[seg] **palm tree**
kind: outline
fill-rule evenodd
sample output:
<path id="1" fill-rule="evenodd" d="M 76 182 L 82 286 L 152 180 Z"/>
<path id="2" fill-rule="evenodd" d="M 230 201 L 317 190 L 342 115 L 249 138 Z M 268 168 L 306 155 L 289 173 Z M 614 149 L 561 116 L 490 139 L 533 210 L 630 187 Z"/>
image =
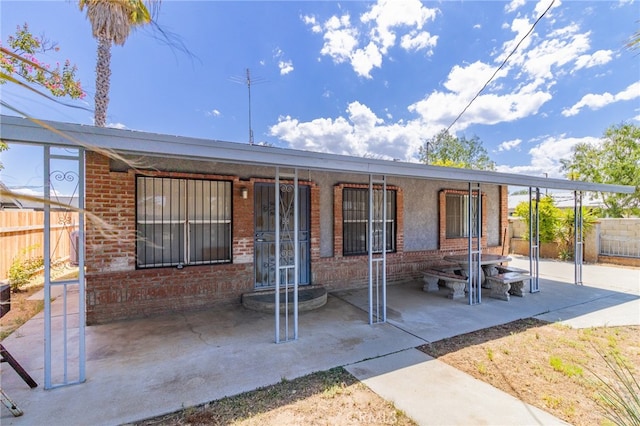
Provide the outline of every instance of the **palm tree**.
<path id="1" fill-rule="evenodd" d="M 98 41 L 96 72 L 95 116 L 95 126 L 104 127 L 106 123 L 107 108 L 109 104 L 111 44 L 123 45 L 130 34 L 132 28 L 153 22 L 147 5 L 141 0 L 79 0 L 79 6 L 81 11 L 86 8 L 86 14 L 92 26 L 93 35 Z M 159 4 L 161 0 L 147 0 L 148 5 Z"/>

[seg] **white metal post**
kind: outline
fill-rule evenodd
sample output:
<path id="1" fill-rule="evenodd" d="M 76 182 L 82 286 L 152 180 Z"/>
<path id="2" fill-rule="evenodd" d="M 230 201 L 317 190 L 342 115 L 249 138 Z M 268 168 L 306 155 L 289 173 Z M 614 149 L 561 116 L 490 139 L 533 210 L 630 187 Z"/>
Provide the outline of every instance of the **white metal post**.
<path id="1" fill-rule="evenodd" d="M 386 199 L 386 177 L 384 176 L 379 180 L 375 180 L 373 175 L 369 175 L 369 194 L 368 224 L 367 247 L 369 263 L 369 324 L 380 323 L 386 322 L 386 224 Z M 378 257 L 374 256 L 374 224 L 376 219 L 382 219 L 382 249 L 381 253 Z M 380 184 L 383 192 L 381 198 L 383 203 L 381 213 L 381 218 L 376 215 L 374 191 L 375 192 L 374 184 Z"/>
<path id="2" fill-rule="evenodd" d="M 481 303 L 481 289 L 482 279 L 481 258 L 482 254 L 481 243 L 481 220 L 482 216 L 481 205 L 481 191 L 480 184 L 469 182 L 468 187 L 467 219 L 468 241 L 468 269 L 467 276 L 469 277 L 468 288 L 468 303 L 472 305 Z M 476 193 L 477 197 L 475 202 L 477 215 L 474 217 L 473 213 L 474 201 L 473 194 Z M 475 247 L 474 248 L 473 240 L 474 230 L 477 234 Z"/>
<path id="3" fill-rule="evenodd" d="M 583 263 L 583 242 L 584 236 L 582 204 L 582 192 L 578 191 L 574 191 L 574 254 L 575 284 L 582 285 L 583 283 L 582 273 Z"/>
<path id="4" fill-rule="evenodd" d="M 280 244 L 280 184 L 279 176 L 280 177 L 279 167 L 276 167 L 275 172 L 276 176 L 275 177 L 274 199 L 275 209 L 274 213 L 275 217 L 275 342 L 280 344 L 280 265 L 280 253 L 281 249 Z"/>
<path id="5" fill-rule="evenodd" d="M 291 184 L 281 184 L 281 174 L 280 167 L 276 167 L 275 188 L 275 269 L 276 273 L 275 304 L 275 342 L 279 343 L 298 339 L 299 283 L 299 265 L 300 259 L 299 236 L 299 188 L 298 169 L 294 169 L 293 178 L 293 239 L 290 235 L 292 231 L 288 222 L 285 223 L 286 239 L 285 250 L 293 244 L 293 264 L 282 264 L 282 252 L 283 248 L 282 241 L 283 235 L 281 215 L 283 211 L 288 216 L 291 212 L 288 205 L 284 205 L 283 201 L 291 188 Z M 284 292 L 284 336 L 281 336 L 280 312 L 281 304 L 280 291 L 282 287 Z M 290 284 L 293 284 L 293 303 L 289 299 Z M 290 330 L 290 316 L 293 316 L 293 334 Z M 289 282 L 291 273 L 293 273 L 293 283 Z M 284 259 L 289 259 L 289 253 L 287 253 Z M 281 283 L 283 275 L 285 282 Z"/>
<path id="6" fill-rule="evenodd" d="M 45 390 L 84 382 L 86 378 L 86 357 L 85 334 L 86 314 L 85 299 L 86 295 L 85 280 L 84 208 L 85 198 L 85 151 L 81 148 L 72 149 L 62 154 L 55 154 L 51 151 L 60 148 L 44 146 L 44 200 L 43 204 L 44 216 L 44 241 L 43 245 L 44 273 L 44 375 Z M 58 197 L 61 189 L 52 187 L 52 179 L 62 183 L 72 182 L 77 178 L 76 186 L 70 198 L 77 196 L 78 227 L 77 240 L 72 239 L 71 244 L 76 244 L 76 251 L 78 258 L 78 279 L 53 280 L 51 256 L 62 258 L 67 253 L 52 253 L 51 234 L 51 216 L 52 196 Z M 57 302 L 62 304 L 62 314 L 56 317 L 56 324 L 53 324 L 52 308 L 52 286 L 61 287 L 62 293 Z M 77 285 L 78 312 L 70 312 L 69 299 L 72 295 L 68 287 Z M 68 335 L 71 328 L 69 315 L 77 314 L 77 347 L 71 343 L 75 341 Z M 63 165 L 71 161 L 75 170 L 52 170 L 52 160 L 59 160 Z M 78 369 L 72 376 L 69 367 L 76 355 Z M 72 225 L 65 219 L 61 226 L 66 227 Z M 54 353 L 59 363 L 53 364 Z M 53 376 L 54 368 L 57 372 L 55 383 Z M 69 232 L 68 238 L 73 237 L 73 232 Z M 70 204 L 67 211 L 74 210 Z M 65 206 L 55 204 L 59 208 Z"/>
<path id="7" fill-rule="evenodd" d="M 540 245 L 539 224 L 540 189 L 535 187 L 535 206 L 533 206 L 534 196 L 533 188 L 529 187 L 529 249 L 530 271 L 532 278 L 530 281 L 530 292 L 532 293 L 539 292 L 539 249 Z"/>

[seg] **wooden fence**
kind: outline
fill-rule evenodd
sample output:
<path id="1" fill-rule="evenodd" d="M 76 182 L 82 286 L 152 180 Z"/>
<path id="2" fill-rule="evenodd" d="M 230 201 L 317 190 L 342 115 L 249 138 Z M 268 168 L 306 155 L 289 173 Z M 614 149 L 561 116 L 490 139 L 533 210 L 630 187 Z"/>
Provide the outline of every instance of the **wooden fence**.
<path id="1" fill-rule="evenodd" d="M 40 211 L 6 210 L 0 210 L 0 280 L 7 278 L 8 271 L 14 259 L 19 256 L 26 258 L 42 256 L 44 245 L 44 212 Z M 55 260 L 62 259 L 67 259 L 74 256 L 76 252 L 75 242 L 71 245 L 72 233 L 78 229 L 78 214 L 74 212 L 51 212 L 51 228 L 50 251 L 51 259 Z"/>

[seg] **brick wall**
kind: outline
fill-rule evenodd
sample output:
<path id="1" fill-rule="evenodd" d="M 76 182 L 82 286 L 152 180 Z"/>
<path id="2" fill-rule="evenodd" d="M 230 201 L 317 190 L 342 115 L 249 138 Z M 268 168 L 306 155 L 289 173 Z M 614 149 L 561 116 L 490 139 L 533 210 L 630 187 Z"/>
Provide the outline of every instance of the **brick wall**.
<path id="1" fill-rule="evenodd" d="M 238 302 L 241 294 L 254 289 L 253 268 L 253 182 L 227 176 L 146 171 L 144 175 L 204 179 L 220 179 L 233 181 L 233 264 L 187 266 L 182 269 L 172 268 L 135 269 L 135 171 L 111 172 L 108 158 L 95 153 L 87 153 L 86 206 L 90 214 L 87 221 L 86 255 L 87 275 L 87 324 L 93 324 L 127 318 L 140 317 L 164 312 L 211 306 L 218 302 Z M 241 187 L 247 187 L 249 194 L 245 200 L 241 195 Z"/>

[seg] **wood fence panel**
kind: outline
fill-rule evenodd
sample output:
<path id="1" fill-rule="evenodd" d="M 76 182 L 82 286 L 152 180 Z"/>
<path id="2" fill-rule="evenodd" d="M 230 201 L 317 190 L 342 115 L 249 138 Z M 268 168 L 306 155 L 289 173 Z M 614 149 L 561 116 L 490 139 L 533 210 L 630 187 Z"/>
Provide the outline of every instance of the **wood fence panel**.
<path id="1" fill-rule="evenodd" d="M 5 279 L 14 258 L 23 255 L 23 251 L 31 247 L 37 247 L 24 255 L 25 258 L 42 256 L 44 244 L 44 211 L 1 210 L 0 215 L 0 279 Z M 77 230 L 78 214 L 74 212 L 51 212 L 51 224 L 50 255 L 53 260 L 66 259 L 75 251 L 75 247 L 71 248 L 71 233 Z"/>

